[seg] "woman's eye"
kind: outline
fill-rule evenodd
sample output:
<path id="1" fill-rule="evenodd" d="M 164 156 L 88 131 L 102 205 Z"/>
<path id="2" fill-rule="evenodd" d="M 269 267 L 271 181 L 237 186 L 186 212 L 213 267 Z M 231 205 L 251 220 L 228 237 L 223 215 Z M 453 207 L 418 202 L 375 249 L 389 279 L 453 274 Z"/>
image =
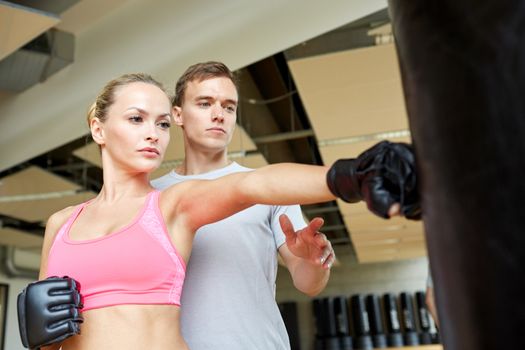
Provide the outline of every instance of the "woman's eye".
<path id="1" fill-rule="evenodd" d="M 129 119 L 131 122 L 138 123 L 142 121 L 142 117 L 137 115 L 138 116 L 133 116 L 129 117 Z"/>
<path id="2" fill-rule="evenodd" d="M 171 127 L 171 123 L 169 122 L 161 122 L 157 124 L 159 125 L 158 126 L 162 128 L 163 129 L 169 129 Z"/>

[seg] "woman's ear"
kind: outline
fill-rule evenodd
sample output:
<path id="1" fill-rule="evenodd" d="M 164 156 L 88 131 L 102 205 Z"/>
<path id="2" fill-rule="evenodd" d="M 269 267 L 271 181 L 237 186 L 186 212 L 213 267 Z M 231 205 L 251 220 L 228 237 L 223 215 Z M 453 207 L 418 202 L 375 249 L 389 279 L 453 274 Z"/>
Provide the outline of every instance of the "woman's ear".
<path id="1" fill-rule="evenodd" d="M 103 123 L 99 120 L 100 119 L 95 117 L 90 120 L 90 126 L 91 134 L 93 139 L 98 145 L 102 145 L 105 144 Z"/>
<path id="2" fill-rule="evenodd" d="M 172 110 L 174 123 L 178 126 L 181 127 L 183 127 L 182 111 L 181 107 L 177 106 L 174 106 Z"/>

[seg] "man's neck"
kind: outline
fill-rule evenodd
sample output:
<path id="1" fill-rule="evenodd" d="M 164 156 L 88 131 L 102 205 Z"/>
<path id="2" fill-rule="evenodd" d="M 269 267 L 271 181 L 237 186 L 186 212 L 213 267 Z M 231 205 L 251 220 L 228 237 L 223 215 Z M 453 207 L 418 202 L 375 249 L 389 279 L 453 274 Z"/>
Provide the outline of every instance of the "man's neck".
<path id="1" fill-rule="evenodd" d="M 206 173 L 215 170 L 223 168 L 227 166 L 232 163 L 227 157 L 227 150 L 217 153 L 186 153 L 185 157 L 181 165 L 177 166 L 174 170 L 177 174 L 182 175 L 196 175 Z"/>

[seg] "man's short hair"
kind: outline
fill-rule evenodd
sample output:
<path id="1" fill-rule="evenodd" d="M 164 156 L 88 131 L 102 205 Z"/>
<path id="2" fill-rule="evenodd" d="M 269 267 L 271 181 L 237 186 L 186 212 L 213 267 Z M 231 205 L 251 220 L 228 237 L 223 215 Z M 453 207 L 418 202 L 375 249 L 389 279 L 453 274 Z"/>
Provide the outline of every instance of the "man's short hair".
<path id="1" fill-rule="evenodd" d="M 202 81 L 213 78 L 224 77 L 230 79 L 237 89 L 238 80 L 235 74 L 223 63 L 215 61 L 209 61 L 207 62 L 198 63 L 189 67 L 178 80 L 175 87 L 175 95 L 172 102 L 172 106 L 182 106 L 184 98 L 185 91 L 189 82 L 194 81 L 202 82 Z"/>

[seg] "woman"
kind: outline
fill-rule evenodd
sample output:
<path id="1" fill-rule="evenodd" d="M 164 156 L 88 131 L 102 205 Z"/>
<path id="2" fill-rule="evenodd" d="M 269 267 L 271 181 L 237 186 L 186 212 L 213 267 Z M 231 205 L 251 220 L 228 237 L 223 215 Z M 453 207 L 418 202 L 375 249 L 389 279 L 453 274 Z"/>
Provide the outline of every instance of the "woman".
<path id="1" fill-rule="evenodd" d="M 100 147 L 102 160 L 104 186 L 94 199 L 74 207 L 67 208 L 52 215 L 47 224 L 42 253 L 40 280 L 53 276 L 69 276 L 80 283 L 84 302 L 81 335 L 65 336 L 45 349 L 81 350 L 92 349 L 188 349 L 179 331 L 180 293 L 195 231 L 201 226 L 220 220 L 257 203 L 284 205 L 298 203 L 304 204 L 334 200 L 334 196 L 326 184 L 328 167 L 291 164 L 271 165 L 252 172 L 234 174 L 212 181 L 190 181 L 175 185 L 160 192 L 152 189 L 148 175 L 160 165 L 170 137 L 171 103 L 161 85 L 152 78 L 143 74 L 129 74 L 111 81 L 106 85 L 88 114 L 88 121 L 93 139 Z M 399 205 L 390 207 L 390 215 L 398 213 Z M 332 187 L 343 186 L 332 182 Z M 333 189 L 337 194 L 343 188 Z"/>

